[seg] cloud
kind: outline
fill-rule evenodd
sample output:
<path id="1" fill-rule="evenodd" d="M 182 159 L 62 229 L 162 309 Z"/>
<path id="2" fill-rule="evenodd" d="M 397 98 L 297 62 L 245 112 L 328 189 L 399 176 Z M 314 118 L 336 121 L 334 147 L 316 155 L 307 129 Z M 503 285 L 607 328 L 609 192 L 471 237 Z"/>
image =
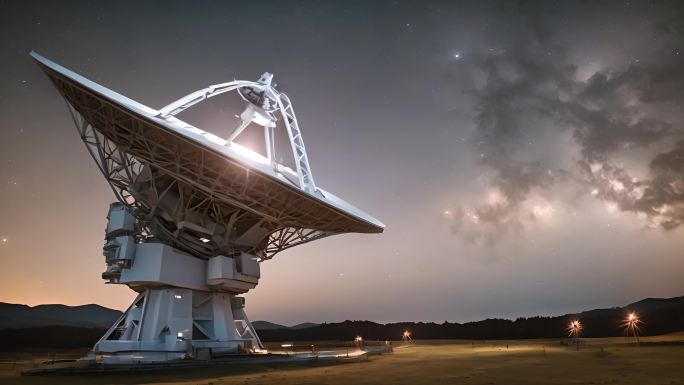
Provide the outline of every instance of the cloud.
<path id="1" fill-rule="evenodd" d="M 480 163 L 494 173 L 490 186 L 503 196 L 499 202 L 480 201 L 463 207 L 455 213 L 452 228 L 465 242 L 493 245 L 502 234 L 521 231 L 534 215 L 535 198 L 540 196 L 549 201 L 566 200 L 558 195 L 558 184 L 570 185 L 572 189 L 601 200 L 622 211 L 634 213 L 652 227 L 672 229 L 684 224 L 684 139 L 684 117 L 674 106 L 684 102 L 684 55 L 675 55 L 678 39 L 663 38 L 665 42 L 660 49 L 666 57 L 656 56 L 654 60 L 634 61 L 625 65 L 600 68 L 588 77 L 580 76 L 579 66 L 570 59 L 572 47 L 562 46 L 551 28 L 545 22 L 545 15 L 541 11 L 523 13 L 512 17 L 522 28 L 518 40 L 512 39 L 506 49 L 489 49 L 474 55 L 469 62 L 474 73 L 475 85 L 470 93 L 476 102 L 475 131 L 472 142 Z M 682 34 L 671 21 L 664 27 L 653 27 L 652 32 L 660 35 Z M 647 170 L 645 175 L 634 176 L 640 168 Z M 570 137 L 569 143 L 560 139 Z"/>

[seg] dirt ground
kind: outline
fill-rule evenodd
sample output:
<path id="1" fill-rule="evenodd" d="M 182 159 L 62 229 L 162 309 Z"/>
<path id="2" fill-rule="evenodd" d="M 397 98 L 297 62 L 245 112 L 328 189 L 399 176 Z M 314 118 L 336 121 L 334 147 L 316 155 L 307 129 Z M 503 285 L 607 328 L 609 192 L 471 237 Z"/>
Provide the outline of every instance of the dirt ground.
<path id="1" fill-rule="evenodd" d="M 242 368 L 210 368 L 181 371 L 148 373 L 143 375 L 115 374 L 78 376 L 22 377 L 19 371 L 30 366 L 30 360 L 20 364 L 0 361 L 0 384 L 194 384 L 210 385 L 229 384 L 297 384 L 301 385 L 326 384 L 556 384 L 684 384 L 684 333 L 642 338 L 640 347 L 629 344 L 625 338 L 587 339 L 582 341 L 580 348 L 554 340 L 482 341 L 416 341 L 413 346 L 395 349 L 395 353 L 371 357 L 367 361 L 333 365 L 252 365 Z"/>

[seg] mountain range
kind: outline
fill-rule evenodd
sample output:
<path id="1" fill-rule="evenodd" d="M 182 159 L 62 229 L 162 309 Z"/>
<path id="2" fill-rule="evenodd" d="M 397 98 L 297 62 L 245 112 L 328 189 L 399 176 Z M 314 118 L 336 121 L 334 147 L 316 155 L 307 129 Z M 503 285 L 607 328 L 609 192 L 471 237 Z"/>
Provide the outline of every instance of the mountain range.
<path id="1" fill-rule="evenodd" d="M 514 320 L 494 319 L 463 323 L 445 323 L 405 322 L 382 324 L 369 321 L 347 321 L 335 323 L 303 323 L 290 327 L 265 321 L 252 322 L 263 341 L 350 340 L 359 334 L 368 339 L 398 339 L 405 330 L 410 330 L 415 339 L 455 339 L 560 338 L 565 337 L 568 323 L 571 319 L 580 319 L 583 324 L 583 337 L 603 337 L 624 335 L 620 325 L 628 312 L 637 312 L 642 322 L 642 335 L 655 335 L 684 330 L 684 296 L 666 299 L 647 298 L 622 307 L 589 310 L 580 313 L 549 317 L 527 317 Z M 50 305 L 29 306 L 5 303 L 0 303 L 0 350 L 4 351 L 33 346 L 38 347 L 67 347 L 90 346 L 119 318 L 122 312 L 93 304 L 80 306 Z"/>
<path id="2" fill-rule="evenodd" d="M 62 326 L 92 328 L 108 328 L 122 315 L 121 311 L 111 309 L 95 304 L 72 306 L 57 304 L 49 304 L 33 306 L 0 302 L 0 330 L 52 326 Z M 254 321 L 253 326 L 258 330 L 301 329 L 318 326 L 319 324 L 307 322 L 298 324 L 290 327 L 266 321 Z"/>
<path id="3" fill-rule="evenodd" d="M 302 329 L 319 326 L 320 324 L 308 322 L 297 324 L 290 327 L 270 322 L 266 321 L 253 321 L 252 324 L 256 330 L 275 330 L 290 329 L 297 330 Z"/>
<path id="4" fill-rule="evenodd" d="M 52 304 L 40 305 L 31 307 L 26 305 L 5 303 L 0 302 L 0 329 L 37 327 L 44 326 L 69 326 L 91 328 L 108 328 L 121 316 L 122 312 L 117 310 L 111 309 L 94 304 L 75 306 L 70 306 L 58 304 Z"/>

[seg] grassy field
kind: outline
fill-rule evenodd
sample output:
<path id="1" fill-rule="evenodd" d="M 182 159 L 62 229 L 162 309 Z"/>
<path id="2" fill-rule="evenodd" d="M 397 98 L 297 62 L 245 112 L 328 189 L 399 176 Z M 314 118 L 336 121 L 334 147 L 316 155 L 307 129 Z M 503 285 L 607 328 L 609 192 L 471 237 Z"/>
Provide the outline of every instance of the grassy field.
<path id="1" fill-rule="evenodd" d="M 367 361 L 334 365 L 279 365 L 261 366 L 253 365 L 243 368 L 213 368 L 131 375 L 121 374 L 45 377 L 23 377 L 19 375 L 21 369 L 29 366 L 28 360 L 24 365 L 0 364 L 0 384 L 200 384 L 204 385 L 233 384 L 412 384 L 651 384 L 684 384 L 684 333 L 642 338 L 641 346 L 628 345 L 625 338 L 584 339 L 579 350 L 570 345 L 563 345 L 557 340 L 474 341 L 418 341 L 412 346 L 396 349 L 393 354 L 370 357 Z"/>

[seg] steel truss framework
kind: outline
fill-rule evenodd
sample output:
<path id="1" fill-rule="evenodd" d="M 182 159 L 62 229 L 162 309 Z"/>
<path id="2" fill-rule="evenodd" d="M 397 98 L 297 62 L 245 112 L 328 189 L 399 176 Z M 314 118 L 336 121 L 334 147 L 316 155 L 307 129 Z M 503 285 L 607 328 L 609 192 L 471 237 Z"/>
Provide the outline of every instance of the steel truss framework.
<path id="1" fill-rule="evenodd" d="M 300 188 L 311 193 L 315 193 L 316 189 L 301 132 L 289 97 L 284 93 L 278 91 L 271 87 L 269 78 L 268 83 L 251 82 L 238 80 L 231 82 L 214 85 L 194 92 L 162 108 L 159 112 L 161 117 L 173 116 L 205 100 L 228 92 L 237 90 L 240 96 L 245 100 L 245 97 L 240 90 L 247 89 L 264 93 L 264 97 L 278 104 L 267 113 L 272 116 L 274 112 L 279 111 L 290 141 L 295 162 Z"/>
<path id="2" fill-rule="evenodd" d="M 158 238 L 196 256 L 205 258 L 217 255 L 229 255 L 238 250 L 252 253 L 262 260 L 269 259 L 282 250 L 331 235 L 348 232 L 379 232 L 374 227 L 362 223 L 345 213 L 305 196 L 295 188 L 278 182 L 231 159 L 160 126 L 153 121 L 122 108 L 103 97 L 82 88 L 46 67 L 45 71 L 66 100 L 83 141 L 119 200 L 128 206 L 142 225 L 141 236 Z M 203 239 L 193 230 L 198 227 L 215 235 L 210 239 Z M 178 226 L 183 223 L 193 224 L 185 229 Z M 292 108 L 285 96 L 285 103 Z"/>

